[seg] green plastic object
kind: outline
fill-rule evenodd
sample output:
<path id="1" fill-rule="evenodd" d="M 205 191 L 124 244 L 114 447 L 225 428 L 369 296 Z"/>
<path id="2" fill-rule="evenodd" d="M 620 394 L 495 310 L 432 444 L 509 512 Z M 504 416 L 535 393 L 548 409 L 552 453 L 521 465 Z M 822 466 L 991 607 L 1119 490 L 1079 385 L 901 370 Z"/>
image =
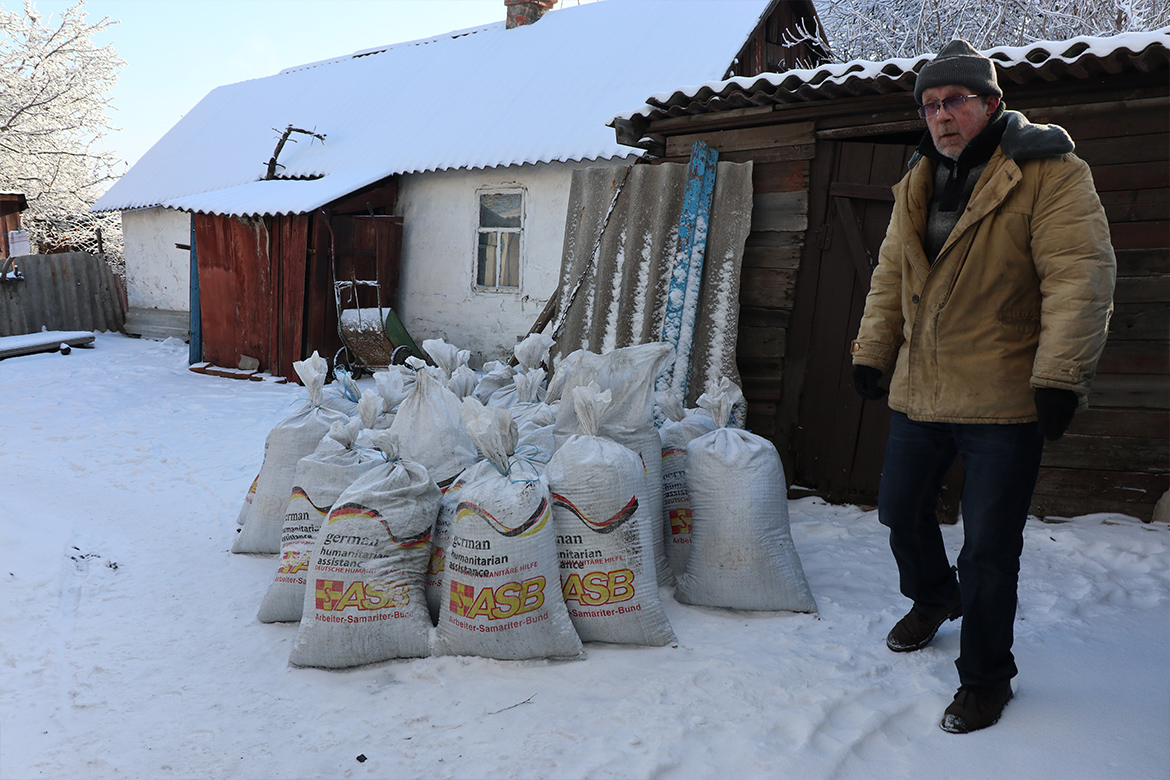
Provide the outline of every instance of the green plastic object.
<path id="1" fill-rule="evenodd" d="M 426 359 L 426 358 L 403 325 L 393 309 L 386 309 L 386 315 L 384 329 L 387 338 L 395 348 L 405 346 L 409 348 L 414 356 Z"/>

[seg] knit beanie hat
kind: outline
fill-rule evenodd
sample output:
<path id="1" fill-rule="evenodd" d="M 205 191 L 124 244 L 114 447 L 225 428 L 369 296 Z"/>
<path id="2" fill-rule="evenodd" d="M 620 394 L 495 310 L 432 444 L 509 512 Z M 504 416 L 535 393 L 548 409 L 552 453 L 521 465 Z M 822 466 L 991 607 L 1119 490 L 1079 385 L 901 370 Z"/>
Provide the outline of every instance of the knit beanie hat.
<path id="1" fill-rule="evenodd" d="M 995 67 L 991 60 L 978 52 L 966 41 L 961 39 L 954 39 L 941 49 L 934 59 L 926 62 L 921 68 L 916 80 L 914 96 L 917 102 L 921 105 L 923 91 L 930 88 L 955 84 L 967 87 L 977 94 L 1002 97 L 1003 93 L 998 85 Z"/>

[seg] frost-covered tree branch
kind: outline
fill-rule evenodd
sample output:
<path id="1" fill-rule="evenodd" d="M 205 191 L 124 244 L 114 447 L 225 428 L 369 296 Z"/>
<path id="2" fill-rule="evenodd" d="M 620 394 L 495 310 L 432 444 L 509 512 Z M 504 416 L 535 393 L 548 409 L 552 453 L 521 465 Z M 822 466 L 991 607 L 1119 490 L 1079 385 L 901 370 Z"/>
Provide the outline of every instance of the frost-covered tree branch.
<path id="1" fill-rule="evenodd" d="M 89 23 L 81 0 L 50 23 L 29 0 L 20 13 L 0 7 L 0 188 L 23 192 L 30 206 L 22 220 L 34 245 L 46 250 L 68 247 L 97 253 L 99 227 L 107 259 L 117 268 L 122 262 L 120 214 L 91 214 L 88 209 L 125 167 L 117 156 L 101 147 L 101 139 L 113 128 L 108 113 L 113 107 L 112 92 L 124 63 L 111 45 L 97 46 L 94 37 L 116 23 L 107 18 Z"/>
<path id="2" fill-rule="evenodd" d="M 1166 0 L 818 0 L 817 8 L 828 39 L 826 48 L 830 50 L 835 61 L 880 60 L 898 57 L 909 58 L 937 50 L 954 37 L 964 37 L 980 50 L 1000 46 L 1021 46 L 1044 40 L 1061 40 L 1078 36 L 1108 36 L 1130 31 L 1147 31 L 1170 25 L 1170 3 Z"/>

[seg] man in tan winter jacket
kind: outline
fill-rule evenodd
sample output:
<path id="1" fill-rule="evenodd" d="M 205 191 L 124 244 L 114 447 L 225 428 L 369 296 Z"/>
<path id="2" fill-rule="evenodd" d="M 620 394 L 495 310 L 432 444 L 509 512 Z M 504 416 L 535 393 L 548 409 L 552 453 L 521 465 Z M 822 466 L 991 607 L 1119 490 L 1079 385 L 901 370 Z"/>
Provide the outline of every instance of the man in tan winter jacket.
<path id="1" fill-rule="evenodd" d="M 1011 650 L 1023 529 L 1038 473 L 1044 439 L 1059 439 L 1085 401 L 1107 333 L 1115 274 L 1107 222 L 1087 165 L 1073 154 L 1074 144 L 1061 127 L 1031 124 L 1019 113 L 1005 110 L 993 63 L 960 39 L 945 46 L 919 73 L 915 93 L 929 130 L 895 192 L 895 207 L 873 276 L 858 336 L 852 346 L 855 389 L 874 401 L 887 394 L 878 382 L 888 375 L 891 424 L 879 493 L 879 521 L 888 526 L 902 592 L 914 605 L 889 633 L 886 644 L 895 652 L 914 651 L 929 643 L 942 623 L 962 616 L 958 670 L 961 686 L 939 725 L 958 734 L 995 724 L 1012 694 L 1011 681 L 1017 670 Z M 954 571 L 948 560 L 935 513 L 942 477 L 960 453 L 967 473 L 961 504 L 965 540 Z"/>

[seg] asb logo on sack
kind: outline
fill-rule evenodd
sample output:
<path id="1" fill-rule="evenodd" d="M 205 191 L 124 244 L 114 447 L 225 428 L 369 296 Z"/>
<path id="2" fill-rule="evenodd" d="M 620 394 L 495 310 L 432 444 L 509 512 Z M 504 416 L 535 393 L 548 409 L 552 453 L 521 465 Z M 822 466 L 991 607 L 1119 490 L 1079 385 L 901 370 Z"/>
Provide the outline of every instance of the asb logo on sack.
<path id="1" fill-rule="evenodd" d="M 281 574 L 290 575 L 305 571 L 309 568 L 309 555 L 294 551 L 287 551 L 283 553 L 280 569 L 279 567 L 277 574 Z"/>
<path id="2" fill-rule="evenodd" d="M 688 507 L 680 507 L 669 510 L 669 516 L 672 536 L 684 535 L 689 536 L 692 532 L 692 527 L 691 514 Z"/>
<path id="3" fill-rule="evenodd" d="M 544 590 L 546 579 L 541 576 L 529 579 L 519 583 L 513 582 L 504 584 L 496 588 L 486 587 L 477 590 L 473 585 L 465 584 L 452 579 L 450 583 L 450 609 L 453 614 L 469 619 L 473 619 L 482 615 L 491 620 L 507 619 L 540 609 L 545 603 Z"/>
<path id="4" fill-rule="evenodd" d="M 363 612 L 395 607 L 402 607 L 410 604 L 409 589 L 407 583 L 395 583 L 355 580 L 347 586 L 344 581 L 316 579 L 316 609 L 323 611 L 338 611 L 353 607 Z"/>
<path id="5" fill-rule="evenodd" d="M 568 574 L 564 579 L 562 591 L 565 602 L 576 601 L 583 606 L 596 606 L 623 602 L 632 599 L 636 593 L 633 584 L 635 574 L 631 569 L 619 569 L 610 571 L 594 571 L 581 575 L 575 572 Z"/>

